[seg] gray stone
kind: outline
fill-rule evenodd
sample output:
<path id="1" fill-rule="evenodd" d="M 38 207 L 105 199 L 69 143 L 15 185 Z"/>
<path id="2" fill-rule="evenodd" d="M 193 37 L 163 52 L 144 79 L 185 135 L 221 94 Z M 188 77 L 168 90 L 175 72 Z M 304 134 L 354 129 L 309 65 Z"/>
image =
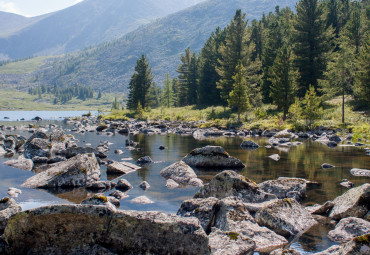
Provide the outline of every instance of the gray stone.
<path id="1" fill-rule="evenodd" d="M 122 150 L 118 149 L 117 148 L 114 152 L 115 154 L 119 154 L 119 155 L 124 153 Z"/>
<path id="2" fill-rule="evenodd" d="M 89 183 L 86 187 L 87 189 L 94 190 L 103 190 L 108 191 L 114 188 L 117 185 L 113 182 L 107 181 L 96 181 Z"/>
<path id="3" fill-rule="evenodd" d="M 107 167 L 107 173 L 110 174 L 127 174 L 136 171 L 136 169 L 130 167 L 125 164 L 124 164 L 120 162 L 113 161 L 113 163 L 109 164 Z"/>
<path id="4" fill-rule="evenodd" d="M 345 242 L 349 241 L 355 237 L 370 233 L 370 222 L 367 221 L 363 219 L 352 217 L 348 217 L 350 218 L 345 218 L 341 220 L 340 221 L 336 226 L 334 230 L 330 231 L 328 234 L 330 238 L 334 241 L 341 242 Z"/>
<path id="5" fill-rule="evenodd" d="M 117 190 L 126 191 L 127 191 L 133 188 L 131 184 L 126 180 L 124 179 L 120 179 L 117 184 L 116 187 Z"/>
<path id="6" fill-rule="evenodd" d="M 279 161 L 280 160 L 280 156 L 278 154 L 274 154 L 267 157 L 270 157 L 268 158 L 275 160 L 275 161 Z"/>
<path id="7" fill-rule="evenodd" d="M 127 194 L 118 190 L 114 190 L 116 191 L 110 193 L 109 195 L 114 197 L 119 200 L 121 200 L 127 198 L 128 196 Z"/>
<path id="8" fill-rule="evenodd" d="M 327 145 L 329 147 L 337 147 L 337 143 L 334 141 L 330 141 L 328 137 L 327 136 L 324 136 L 320 137 L 314 141 Z"/>
<path id="9" fill-rule="evenodd" d="M 2 234 L 4 230 L 8 223 L 9 218 L 13 215 L 21 211 L 22 210 L 21 206 L 17 205 L 14 199 L 7 197 L 3 197 L 5 198 L 0 199 L 0 235 Z"/>
<path id="10" fill-rule="evenodd" d="M 356 217 L 361 218 L 365 216 L 369 209 L 368 206 L 370 203 L 370 184 L 366 183 L 361 186 L 351 189 L 346 192 L 342 195 L 338 197 L 333 200 L 334 206 L 329 215 L 332 219 L 338 220 L 349 217 Z"/>
<path id="11" fill-rule="evenodd" d="M 225 232 L 218 230 L 214 230 L 209 236 L 209 245 L 211 249 L 213 255 L 253 255 L 256 245 L 254 241 L 248 238 L 241 236 L 234 232 Z"/>
<path id="12" fill-rule="evenodd" d="M 344 187 L 349 188 L 350 188 L 354 187 L 354 183 L 351 182 L 346 179 L 343 179 L 339 184 Z"/>
<path id="13" fill-rule="evenodd" d="M 351 174 L 354 176 L 369 177 L 370 177 L 370 170 L 364 169 L 362 169 L 354 168 L 350 170 Z"/>
<path id="14" fill-rule="evenodd" d="M 246 140 L 248 141 L 243 141 L 240 146 L 241 148 L 245 149 L 249 150 L 247 149 L 251 149 L 253 150 L 259 148 L 259 145 L 250 140 Z"/>
<path id="15" fill-rule="evenodd" d="M 184 217 L 195 217 L 199 219 L 201 225 L 207 234 L 209 233 L 214 222 L 215 214 L 218 209 L 219 205 L 219 199 L 212 197 L 208 198 L 200 199 L 192 199 L 183 201 L 177 213 L 177 215 Z"/>
<path id="16" fill-rule="evenodd" d="M 11 197 L 17 198 L 15 197 L 18 197 L 21 193 L 22 195 L 22 191 L 21 190 L 16 188 L 10 187 L 8 190 L 7 194 Z"/>
<path id="17" fill-rule="evenodd" d="M 151 200 L 148 197 L 144 196 L 140 196 L 138 197 L 137 197 L 131 200 L 132 203 L 142 204 L 144 205 L 148 204 L 152 204 L 155 202 Z"/>
<path id="18" fill-rule="evenodd" d="M 259 188 L 257 184 L 233 171 L 229 170 L 225 170 L 219 174 L 214 177 L 210 182 L 203 187 L 195 194 L 194 198 L 200 198 L 215 197 L 221 199 L 231 196 L 239 197 L 243 202 L 258 203 L 274 199 L 276 199 L 276 196 L 265 192 Z"/>
<path id="19" fill-rule="evenodd" d="M 27 159 L 22 156 L 19 156 L 18 159 L 12 160 L 11 160 L 4 162 L 4 164 L 12 167 L 17 168 L 22 170 L 31 171 L 33 167 L 33 161 L 31 159 Z"/>
<path id="20" fill-rule="evenodd" d="M 335 245 L 331 247 L 324 251 L 317 253 L 314 254 L 317 255 L 366 255 L 370 254 L 370 246 L 369 242 L 370 238 L 370 234 L 364 234 L 366 235 L 356 237 L 349 241 L 341 245 Z"/>
<path id="21" fill-rule="evenodd" d="M 78 155 L 82 154 L 91 153 L 95 153 L 95 149 L 88 147 L 68 147 L 66 151 L 66 158 L 71 158 Z"/>
<path id="22" fill-rule="evenodd" d="M 58 163 L 53 167 L 30 178 L 25 181 L 22 185 L 23 186 L 31 188 L 45 188 L 68 187 L 74 187 L 85 186 L 90 183 L 99 180 L 100 176 L 100 168 L 94 154 L 81 154 L 83 155 L 78 155 L 66 161 Z"/>
<path id="23" fill-rule="evenodd" d="M 193 169 L 184 162 L 183 161 L 179 161 L 161 170 L 160 173 L 161 176 L 167 179 L 171 179 L 177 182 L 178 183 L 186 185 L 192 185 L 196 186 L 201 187 L 203 186 L 203 182 L 199 179 L 197 177 Z"/>
<path id="24" fill-rule="evenodd" d="M 48 162 L 48 158 L 46 157 L 41 157 L 35 156 L 37 157 L 33 157 L 32 160 L 34 164 L 46 164 Z"/>
<path id="25" fill-rule="evenodd" d="M 166 187 L 169 189 L 174 189 L 179 187 L 179 184 L 173 180 L 172 179 L 168 179 L 166 182 Z"/>
<path id="26" fill-rule="evenodd" d="M 120 200 L 113 196 L 107 196 L 107 198 L 108 202 L 112 204 L 117 208 L 121 207 L 120 206 Z"/>
<path id="27" fill-rule="evenodd" d="M 332 201 L 328 201 L 326 202 L 321 206 L 319 206 L 310 212 L 313 214 L 324 215 L 326 216 L 329 215 L 330 212 L 334 206 L 334 203 Z"/>
<path id="28" fill-rule="evenodd" d="M 278 249 L 273 251 L 268 255 L 301 255 L 301 253 L 293 249 Z"/>
<path id="29" fill-rule="evenodd" d="M 139 186 L 140 188 L 146 191 L 147 190 L 151 187 L 149 183 L 145 181 L 144 181 L 140 183 Z"/>
<path id="30" fill-rule="evenodd" d="M 144 156 L 144 157 L 139 158 L 137 161 L 138 164 L 141 165 L 151 164 L 155 162 L 148 156 Z"/>
<path id="31" fill-rule="evenodd" d="M 62 130 L 64 129 L 59 128 L 57 129 L 53 129 L 49 135 L 49 138 L 50 142 L 55 143 L 61 143 L 65 142 L 66 138 L 66 135 L 64 131 Z"/>
<path id="32" fill-rule="evenodd" d="M 264 208 L 260 210 L 256 213 L 255 219 L 259 225 L 265 226 L 271 229 L 277 233 L 286 237 L 290 237 L 305 232 L 309 228 L 316 224 L 317 222 L 307 210 L 299 204 L 295 199 L 287 199 L 279 200 Z"/>
<path id="33" fill-rule="evenodd" d="M 259 187 L 264 191 L 275 195 L 280 199 L 289 198 L 293 198 L 299 201 L 306 197 L 306 194 L 307 182 L 305 179 L 295 178 L 280 178 L 277 180 L 271 180 L 258 184 Z"/>
<path id="34" fill-rule="evenodd" d="M 208 146 L 204 147 L 195 149 L 182 159 L 188 165 L 192 167 L 207 168 L 244 168 L 245 166 L 240 160 L 230 156 L 222 147 L 218 146 Z"/>
<path id="35" fill-rule="evenodd" d="M 30 141 L 27 141 L 24 146 L 24 154 L 25 158 L 31 159 L 35 157 L 36 156 L 49 158 L 51 154 L 50 149 L 51 151 L 52 146 L 51 142 L 49 140 L 40 138 L 34 138 Z"/>
<path id="36" fill-rule="evenodd" d="M 115 206 L 107 199 L 109 198 L 102 193 L 98 193 L 100 194 L 96 194 L 91 197 L 86 199 L 81 202 L 81 204 L 86 205 L 86 204 L 93 205 L 101 205 L 110 207 Z"/>
<path id="37" fill-rule="evenodd" d="M 336 167 L 327 163 L 324 163 L 320 166 L 324 169 L 329 169 L 334 167 Z"/>

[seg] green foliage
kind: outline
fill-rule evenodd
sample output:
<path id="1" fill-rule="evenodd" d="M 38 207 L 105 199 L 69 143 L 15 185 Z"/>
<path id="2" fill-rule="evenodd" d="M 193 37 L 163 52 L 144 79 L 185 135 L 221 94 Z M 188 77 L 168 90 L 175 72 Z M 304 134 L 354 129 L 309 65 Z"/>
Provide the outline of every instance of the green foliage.
<path id="1" fill-rule="evenodd" d="M 362 47 L 358 56 L 356 65 L 358 70 L 355 77 L 355 95 L 357 95 L 360 100 L 362 100 L 367 107 L 369 107 L 370 103 L 370 45 L 370 41 L 369 37 Z"/>
<path id="2" fill-rule="evenodd" d="M 264 119 L 266 119 L 268 114 L 267 115 L 267 111 L 265 109 L 258 107 L 254 112 L 255 117 L 259 120 Z"/>
<path id="3" fill-rule="evenodd" d="M 164 82 L 164 87 L 162 93 L 161 101 L 163 106 L 169 108 L 173 107 L 174 105 L 175 98 L 173 89 L 172 80 L 170 77 L 170 76 L 167 72 Z"/>
<path id="4" fill-rule="evenodd" d="M 144 111 L 140 102 L 139 100 L 136 110 L 136 113 L 135 118 L 141 120 L 142 120 L 144 115 Z"/>
<path id="5" fill-rule="evenodd" d="M 313 86 L 309 86 L 309 90 L 307 91 L 305 96 L 302 102 L 302 118 L 306 120 L 306 125 L 307 123 L 308 128 L 312 129 L 313 127 L 314 122 L 319 119 L 322 115 L 322 107 L 320 106 L 321 102 L 320 98 L 317 96 L 315 90 Z"/>
<path id="6" fill-rule="evenodd" d="M 364 142 L 369 142 L 370 140 L 370 124 L 368 123 L 363 123 L 365 124 L 353 126 L 352 130 L 353 134 L 352 140 L 355 142 L 356 142 L 360 139 Z"/>
<path id="7" fill-rule="evenodd" d="M 117 99 L 117 98 L 116 96 L 112 104 L 112 108 L 110 109 L 115 110 L 119 110 L 120 108 L 120 103 Z"/>

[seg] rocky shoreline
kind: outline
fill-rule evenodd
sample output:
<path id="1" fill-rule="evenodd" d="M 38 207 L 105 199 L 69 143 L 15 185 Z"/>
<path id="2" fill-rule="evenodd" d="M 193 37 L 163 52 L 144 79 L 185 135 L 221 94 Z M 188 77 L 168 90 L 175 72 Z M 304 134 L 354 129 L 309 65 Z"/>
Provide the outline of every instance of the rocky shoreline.
<path id="1" fill-rule="evenodd" d="M 193 198 L 183 202 L 176 215 L 157 212 L 119 211 L 120 201 L 133 186 L 122 178 L 118 183 L 100 180 L 100 165 L 107 165 L 108 171 L 122 175 L 139 170 L 141 164 L 149 164 L 153 162 L 148 156 L 138 160 L 137 165 L 124 162 L 116 162 L 107 158 L 108 144 L 103 142 L 95 148 L 77 146 L 77 140 L 53 124 L 46 128 L 26 127 L 16 127 L 32 134 L 28 139 L 18 135 L 5 135 L 6 130 L 11 131 L 14 127 L 0 127 L 3 131 L 0 136 L 0 154 L 10 157 L 19 154 L 18 159 L 9 160 L 4 164 L 37 173 L 23 183 L 23 187 L 49 189 L 53 188 L 82 187 L 99 192 L 112 191 L 109 196 L 98 193 L 77 205 L 54 205 L 23 211 L 11 197 L 0 199 L 0 254 L 252 254 L 256 252 L 263 254 L 301 254 L 288 248 L 292 241 L 314 226 L 328 221 L 336 228 L 328 233 L 328 237 L 339 244 L 317 254 L 370 254 L 369 238 L 370 234 L 370 183 L 349 189 L 342 195 L 321 205 L 305 207 L 300 203 L 306 196 L 306 189 L 312 182 L 298 178 L 282 178 L 266 181 L 258 184 L 230 169 L 240 169 L 244 167 L 241 161 L 229 155 L 221 146 L 210 146 L 194 149 L 180 161 L 163 169 L 159 174 L 167 180 L 166 187 L 171 188 L 190 185 L 200 188 Z M 218 136 L 266 136 L 271 147 L 300 146 L 300 139 L 312 139 L 333 148 L 343 141 L 350 145 L 351 133 L 341 138 L 336 130 L 319 129 L 308 132 L 293 133 L 288 130 L 280 131 L 201 129 L 196 126 L 200 123 L 124 121 L 103 121 L 92 117 L 64 121 L 76 133 L 96 132 L 108 135 L 121 134 L 168 134 L 191 135 L 197 139 Z M 198 178 L 192 167 L 219 169 L 219 173 L 206 185 Z M 246 139 L 241 145 L 242 149 L 253 150 L 260 146 Z M 369 169 L 351 169 L 353 176 L 369 176 Z M 134 141 L 126 140 L 127 149 L 137 150 Z M 8 195 L 15 197 L 22 191 L 10 189 Z M 137 197 L 139 203 L 151 203 L 147 197 Z M 142 182 L 139 188 L 150 189 L 149 183 Z M 355 146 L 363 145 L 360 140 Z M 280 159 L 272 155 L 274 160 Z"/>

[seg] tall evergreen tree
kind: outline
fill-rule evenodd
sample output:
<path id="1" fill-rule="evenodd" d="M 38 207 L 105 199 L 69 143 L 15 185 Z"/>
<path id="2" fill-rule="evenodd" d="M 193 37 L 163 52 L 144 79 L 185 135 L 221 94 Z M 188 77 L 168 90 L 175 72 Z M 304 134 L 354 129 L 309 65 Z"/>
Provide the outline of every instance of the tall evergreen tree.
<path id="1" fill-rule="evenodd" d="M 355 95 L 361 100 L 368 106 L 370 105 L 370 38 L 368 37 L 366 42 L 362 46 L 358 55 L 357 63 L 356 64 L 358 69 L 355 78 Z"/>
<path id="2" fill-rule="evenodd" d="M 156 108 L 160 106 L 161 100 L 162 91 L 160 87 L 154 82 L 153 82 L 148 91 L 147 100 L 147 107 L 154 108 Z"/>
<path id="3" fill-rule="evenodd" d="M 348 44 L 347 47 L 354 47 L 355 49 L 355 54 L 358 54 L 361 44 L 365 30 L 362 26 L 361 15 L 361 8 L 360 4 L 356 3 L 353 3 L 353 9 L 350 15 L 350 17 L 344 28 L 343 35 L 343 40 Z"/>
<path id="4" fill-rule="evenodd" d="M 136 109 L 139 101 L 144 108 L 148 106 L 148 99 L 147 97 L 149 89 L 152 85 L 153 77 L 150 67 L 145 55 L 141 55 L 143 56 L 139 59 L 138 59 L 135 67 L 135 71 L 130 81 L 129 86 L 129 94 L 127 104 L 127 108 L 132 110 Z"/>
<path id="5" fill-rule="evenodd" d="M 178 102 L 179 106 L 183 106 L 188 105 L 188 98 L 189 82 L 191 73 L 190 68 L 190 66 L 192 58 L 192 54 L 190 48 L 185 49 L 185 55 L 181 55 L 181 64 L 178 66 L 177 71 L 179 74 L 178 78 L 179 84 L 178 98 L 179 100 Z"/>
<path id="6" fill-rule="evenodd" d="M 175 98 L 174 99 L 174 94 L 173 89 L 172 80 L 169 74 L 167 72 L 164 82 L 164 86 L 162 94 L 162 105 L 165 107 L 169 108 L 173 107 Z"/>
<path id="7" fill-rule="evenodd" d="M 295 75 L 293 71 L 291 52 L 290 48 L 284 45 L 280 50 L 275 60 L 273 65 L 270 69 L 270 73 L 269 77 L 272 84 L 271 89 L 271 96 L 275 105 L 277 105 L 279 109 L 283 111 L 283 120 L 285 120 L 290 106 L 294 100 L 294 83 Z"/>
<path id="8" fill-rule="evenodd" d="M 300 0 L 297 6 L 297 13 L 294 25 L 295 32 L 294 35 L 294 52 L 296 56 L 295 61 L 299 74 L 298 79 L 298 89 L 297 94 L 299 97 L 303 97 L 311 84 L 317 92 L 318 86 L 318 80 L 322 78 L 327 64 L 328 54 L 331 50 L 331 39 L 333 36 L 332 29 L 326 27 L 325 21 L 323 18 L 323 10 L 317 0 Z"/>
<path id="9" fill-rule="evenodd" d="M 189 64 L 189 73 L 187 83 L 187 104 L 190 105 L 194 105 L 198 102 L 197 98 L 198 92 L 197 94 L 198 86 L 198 59 L 195 53 L 193 53 Z"/>
<path id="10" fill-rule="evenodd" d="M 220 94 L 225 103 L 229 96 L 230 92 L 232 91 L 234 82 L 233 77 L 236 71 L 236 66 L 241 59 L 243 66 L 247 57 L 247 43 L 249 40 L 249 34 L 246 28 L 248 21 L 245 20 L 245 13 L 244 15 L 240 9 L 236 11 L 236 13 L 233 19 L 226 29 L 227 30 L 226 35 L 225 44 L 222 44 L 219 49 L 221 56 L 219 60 L 219 65 L 216 69 L 221 78 L 217 85 L 220 90 Z"/>

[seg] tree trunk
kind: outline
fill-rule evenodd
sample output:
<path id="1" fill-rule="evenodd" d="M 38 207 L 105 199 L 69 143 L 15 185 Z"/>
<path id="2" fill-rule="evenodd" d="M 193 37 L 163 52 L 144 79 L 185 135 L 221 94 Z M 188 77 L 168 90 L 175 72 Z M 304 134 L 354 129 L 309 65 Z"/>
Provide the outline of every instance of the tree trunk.
<path id="1" fill-rule="evenodd" d="M 344 125 L 345 121 L 345 114 L 344 116 L 345 112 L 345 92 L 343 88 L 342 93 L 342 122 Z"/>

